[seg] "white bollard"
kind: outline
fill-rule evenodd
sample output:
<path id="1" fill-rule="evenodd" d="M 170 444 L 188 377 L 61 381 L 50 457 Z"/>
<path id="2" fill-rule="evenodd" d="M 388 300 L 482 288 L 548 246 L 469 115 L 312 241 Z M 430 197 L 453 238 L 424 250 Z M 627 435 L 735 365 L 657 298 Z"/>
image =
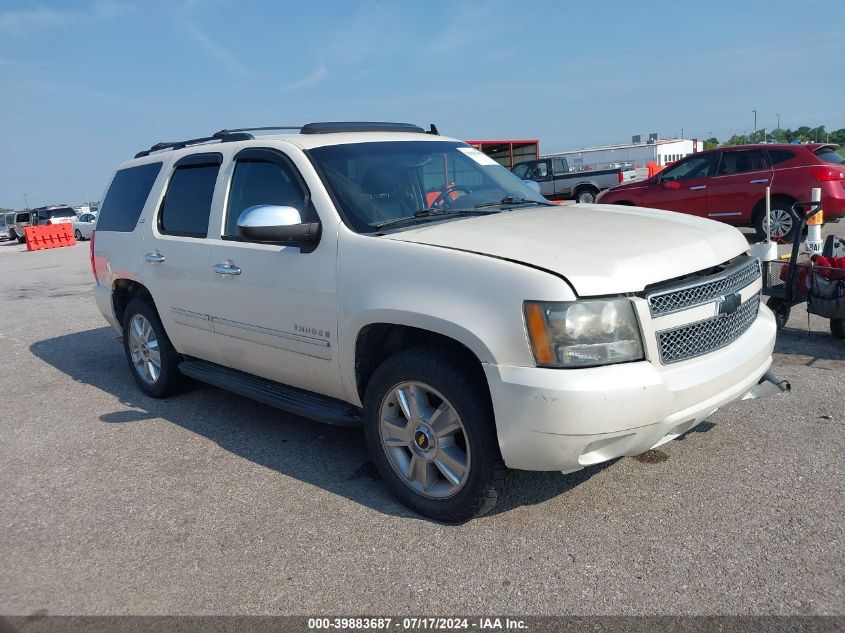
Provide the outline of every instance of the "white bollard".
<path id="1" fill-rule="evenodd" d="M 807 252 L 811 254 L 816 254 L 821 255 L 823 246 L 821 231 L 823 220 L 823 211 L 821 210 L 808 221 L 808 231 L 805 246 Z M 811 201 L 818 204 L 821 200 L 821 188 L 812 188 Z"/>
<path id="2" fill-rule="evenodd" d="M 765 199 L 766 203 L 765 213 L 763 225 L 766 236 L 763 242 L 752 244 L 751 249 L 751 254 L 764 262 L 776 260 L 778 257 L 777 244 L 772 242 L 770 233 L 771 221 L 770 192 L 770 187 L 766 187 L 766 195 Z"/>

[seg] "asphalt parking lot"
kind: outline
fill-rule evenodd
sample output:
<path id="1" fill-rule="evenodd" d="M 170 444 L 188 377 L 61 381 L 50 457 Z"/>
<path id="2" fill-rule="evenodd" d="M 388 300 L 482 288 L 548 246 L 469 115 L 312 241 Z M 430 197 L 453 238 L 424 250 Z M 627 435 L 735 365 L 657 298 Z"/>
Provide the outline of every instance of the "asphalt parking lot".
<path id="1" fill-rule="evenodd" d="M 556 473 L 519 473 L 495 514 L 458 526 L 436 524 L 413 514 L 394 500 L 373 472 L 360 432 L 315 424 L 213 388 L 199 385 L 184 395 L 160 402 L 143 396 L 130 377 L 120 345 L 92 302 L 88 244 L 28 254 L 22 244 L 0 242 L 0 382 L 3 394 L 0 429 L 0 614 L 416 614 L 845 614 L 845 341 L 832 339 L 825 322 L 796 310 L 778 342 L 773 371 L 792 382 L 793 394 L 737 404 L 720 411 L 688 435 L 637 458 L 627 458 L 567 476 Z M 845 236 L 845 224 L 832 229 Z"/>

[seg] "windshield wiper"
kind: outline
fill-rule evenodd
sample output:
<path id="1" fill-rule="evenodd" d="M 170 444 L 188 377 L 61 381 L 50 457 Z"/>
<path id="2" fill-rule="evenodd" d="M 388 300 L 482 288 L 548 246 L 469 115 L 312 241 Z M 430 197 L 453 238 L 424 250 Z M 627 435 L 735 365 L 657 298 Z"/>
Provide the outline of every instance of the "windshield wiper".
<path id="1" fill-rule="evenodd" d="M 547 206 L 551 204 L 550 203 L 510 196 L 507 196 L 497 202 L 480 203 L 475 205 L 477 209 L 490 207 L 523 204 L 533 204 Z"/>
<path id="2" fill-rule="evenodd" d="M 475 209 L 462 209 L 448 210 L 432 208 L 417 210 L 414 214 L 408 216 L 392 219 L 373 225 L 375 229 L 379 230 L 393 225 L 416 220 L 437 217 L 459 216 L 466 215 L 484 215 L 496 212 L 494 211 L 483 211 Z"/>

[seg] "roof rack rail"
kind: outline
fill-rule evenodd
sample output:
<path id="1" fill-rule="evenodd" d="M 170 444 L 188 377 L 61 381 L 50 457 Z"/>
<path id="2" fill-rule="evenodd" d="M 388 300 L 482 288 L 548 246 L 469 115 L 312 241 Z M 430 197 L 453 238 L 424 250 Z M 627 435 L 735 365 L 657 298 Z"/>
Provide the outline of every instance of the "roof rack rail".
<path id="1" fill-rule="evenodd" d="M 231 131 L 223 130 L 208 137 L 202 137 L 174 142 L 160 142 L 155 144 L 148 149 L 137 153 L 134 158 L 139 158 L 147 156 L 151 153 L 167 149 L 177 150 L 190 146 L 214 141 L 225 142 L 230 142 L 253 139 L 254 135 L 239 131 Z"/>
<path id="2" fill-rule="evenodd" d="M 295 130 L 302 134 L 320 134 L 344 132 L 360 132 L 371 131 L 421 133 L 440 135 L 436 127 L 432 122 L 428 131 L 418 126 L 408 123 L 386 122 L 314 122 L 299 126 L 266 126 L 223 129 L 210 136 L 172 142 L 160 142 L 153 145 L 148 149 L 135 154 L 135 158 L 145 157 L 152 153 L 168 149 L 175 150 L 182 149 L 186 147 L 215 141 L 224 142 L 230 142 L 255 139 L 251 132 L 277 130 Z"/>
<path id="3" fill-rule="evenodd" d="M 255 131 L 284 130 L 294 130 L 299 131 L 303 127 L 298 125 L 296 126 L 274 126 L 250 127 L 231 129 L 224 129 L 219 131 L 214 134 L 215 137 L 229 135 L 236 133 Z"/>
<path id="4" fill-rule="evenodd" d="M 426 133 L 424 129 L 418 126 L 408 123 L 386 122 L 316 122 L 304 125 L 301 129 L 300 134 L 319 134 L 345 132 L 362 132 L 371 131 L 394 132 Z"/>

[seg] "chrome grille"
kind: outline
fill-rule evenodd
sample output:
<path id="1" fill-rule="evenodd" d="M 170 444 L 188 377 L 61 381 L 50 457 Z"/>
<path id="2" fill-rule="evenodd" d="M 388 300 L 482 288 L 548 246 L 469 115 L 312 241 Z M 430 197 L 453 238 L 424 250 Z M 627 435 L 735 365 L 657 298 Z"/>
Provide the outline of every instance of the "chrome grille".
<path id="1" fill-rule="evenodd" d="M 748 257 L 747 261 L 738 266 L 713 276 L 701 278 L 700 282 L 689 282 L 685 285 L 671 289 L 659 291 L 646 296 L 652 316 L 660 316 L 683 310 L 713 301 L 722 295 L 734 292 L 746 287 L 761 276 L 760 263 L 756 257 Z"/>
<path id="2" fill-rule="evenodd" d="M 751 326 L 757 315 L 761 296 L 757 293 L 731 314 L 718 316 L 670 329 L 657 332 L 658 345 L 662 364 L 671 364 L 703 355 L 726 346 L 738 338 Z"/>

